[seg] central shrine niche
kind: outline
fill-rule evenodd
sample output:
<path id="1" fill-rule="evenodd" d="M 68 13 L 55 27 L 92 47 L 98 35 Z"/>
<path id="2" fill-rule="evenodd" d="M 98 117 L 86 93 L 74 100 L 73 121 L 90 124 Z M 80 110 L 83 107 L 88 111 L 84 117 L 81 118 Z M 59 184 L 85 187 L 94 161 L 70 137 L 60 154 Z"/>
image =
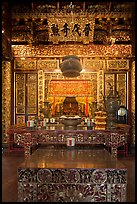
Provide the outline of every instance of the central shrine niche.
<path id="1" fill-rule="evenodd" d="M 63 103 L 63 115 L 70 115 L 68 116 L 72 115 L 70 116 L 77 115 L 78 115 L 78 103 L 75 97 L 66 97 Z"/>

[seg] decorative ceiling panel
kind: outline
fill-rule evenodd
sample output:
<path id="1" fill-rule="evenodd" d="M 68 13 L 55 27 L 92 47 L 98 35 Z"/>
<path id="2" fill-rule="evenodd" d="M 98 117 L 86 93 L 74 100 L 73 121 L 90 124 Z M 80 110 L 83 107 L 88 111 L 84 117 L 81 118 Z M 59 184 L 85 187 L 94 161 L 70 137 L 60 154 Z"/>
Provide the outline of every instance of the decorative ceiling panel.
<path id="1" fill-rule="evenodd" d="M 21 44 L 25 43 L 35 45 L 52 43 L 56 44 L 66 42 L 71 42 L 87 44 L 91 43 L 102 44 L 131 44 L 131 38 L 133 27 L 132 22 L 133 14 L 135 10 L 134 2 L 69 2 L 51 2 L 47 3 L 43 1 L 36 2 L 34 1 L 30 1 L 26 3 L 11 4 L 12 16 L 12 44 Z M 20 30 L 22 33 L 22 38 L 19 32 Z M 113 37 L 112 41 L 110 37 Z M 106 36 L 108 39 L 105 40 Z"/>

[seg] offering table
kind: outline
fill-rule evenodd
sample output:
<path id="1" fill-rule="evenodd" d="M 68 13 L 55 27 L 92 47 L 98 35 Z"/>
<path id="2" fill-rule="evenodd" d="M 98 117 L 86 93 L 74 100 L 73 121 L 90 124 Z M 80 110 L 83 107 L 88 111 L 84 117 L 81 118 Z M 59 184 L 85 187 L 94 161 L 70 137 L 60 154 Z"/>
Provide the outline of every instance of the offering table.
<path id="1" fill-rule="evenodd" d="M 10 141 L 10 137 L 14 135 L 14 142 L 21 146 L 23 146 L 25 150 L 25 156 L 29 156 L 31 153 L 31 147 L 35 145 L 42 144 L 54 144 L 52 145 L 61 144 L 67 144 L 67 138 L 69 137 L 75 138 L 75 144 L 78 145 L 86 144 L 90 145 L 103 144 L 106 146 L 111 148 L 111 154 L 113 157 L 117 157 L 117 148 L 127 143 L 128 135 L 129 135 L 129 131 L 122 129 L 123 130 L 118 129 L 104 130 L 67 130 L 59 129 L 55 128 L 54 130 L 48 129 L 39 129 L 23 127 L 15 128 L 15 126 L 11 126 L 8 131 L 9 137 L 9 143 Z"/>

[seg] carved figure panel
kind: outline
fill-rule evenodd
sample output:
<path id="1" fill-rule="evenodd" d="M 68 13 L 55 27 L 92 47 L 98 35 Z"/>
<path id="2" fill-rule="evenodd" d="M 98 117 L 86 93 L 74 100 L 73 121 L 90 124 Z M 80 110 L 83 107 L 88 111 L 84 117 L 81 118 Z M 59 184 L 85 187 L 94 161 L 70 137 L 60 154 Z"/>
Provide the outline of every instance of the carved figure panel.
<path id="1" fill-rule="evenodd" d="M 15 60 L 14 65 L 15 69 L 20 69 L 23 70 L 21 69 L 26 70 L 32 70 L 36 69 L 36 60 L 31 60 L 33 59 L 29 60 L 28 59 L 26 60 Z"/>
<path id="2" fill-rule="evenodd" d="M 3 143 L 7 143 L 8 142 L 8 138 L 7 131 L 10 125 L 11 119 L 11 63 L 7 61 L 3 61 L 2 64 L 2 141 Z"/>
<path id="3" fill-rule="evenodd" d="M 45 60 L 38 60 L 37 68 L 40 69 L 44 69 L 45 73 L 46 71 L 51 72 L 52 72 L 59 67 L 58 63 L 59 64 L 58 60 L 54 59 L 47 59 Z"/>
<path id="4" fill-rule="evenodd" d="M 16 74 L 15 78 L 16 77 L 15 81 L 16 79 L 16 113 L 18 114 L 22 114 L 24 113 L 25 115 L 25 93 L 26 95 L 25 88 L 25 74 Z"/>
<path id="5" fill-rule="evenodd" d="M 121 106 L 122 105 L 126 106 L 127 102 L 127 90 L 126 85 L 127 87 L 127 81 L 126 76 L 127 78 L 126 74 L 118 74 L 117 77 L 117 90 L 119 94 L 121 102 Z"/>
<path id="6" fill-rule="evenodd" d="M 23 122 L 23 123 L 27 121 L 28 119 L 28 114 L 31 118 L 32 115 L 36 115 L 37 113 L 37 105 L 38 101 L 37 92 L 37 74 L 30 74 L 16 73 L 15 76 L 15 82 L 16 80 L 15 87 L 15 97 L 16 103 L 15 116 L 15 120 L 14 122 L 18 124 L 19 123 Z"/>
<path id="7" fill-rule="evenodd" d="M 111 74 L 107 73 L 109 74 L 105 74 L 104 78 L 105 76 L 104 81 L 105 79 L 105 88 L 104 93 L 106 97 L 109 93 L 111 86 L 112 86 L 114 90 L 114 74 L 110 73 Z"/>
<path id="8" fill-rule="evenodd" d="M 100 70 L 101 69 L 105 69 L 105 62 L 106 61 L 102 60 L 97 59 L 99 60 L 87 59 L 85 57 L 84 62 L 84 68 L 85 66 L 87 73 L 88 71 L 92 72 L 96 72 Z"/>
<path id="9" fill-rule="evenodd" d="M 117 71 L 122 70 L 128 70 L 129 68 L 129 61 L 127 60 L 107 60 L 107 69 L 110 70 L 117 70 L 115 71 L 119 70 Z"/>
<path id="10" fill-rule="evenodd" d="M 37 75 L 35 74 L 28 74 L 28 93 L 27 102 L 28 110 L 28 114 L 36 114 L 37 112 Z"/>
<path id="11" fill-rule="evenodd" d="M 116 90 L 117 91 L 119 95 L 120 99 L 120 104 L 126 106 L 127 106 L 127 74 L 125 73 L 105 73 L 104 77 L 105 85 L 105 91 L 104 93 L 106 97 L 110 92 L 111 89 L 114 95 Z"/>
<path id="12" fill-rule="evenodd" d="M 25 116 L 21 116 L 17 115 L 16 118 L 16 123 L 19 124 L 23 124 L 24 123 L 25 125 Z"/>

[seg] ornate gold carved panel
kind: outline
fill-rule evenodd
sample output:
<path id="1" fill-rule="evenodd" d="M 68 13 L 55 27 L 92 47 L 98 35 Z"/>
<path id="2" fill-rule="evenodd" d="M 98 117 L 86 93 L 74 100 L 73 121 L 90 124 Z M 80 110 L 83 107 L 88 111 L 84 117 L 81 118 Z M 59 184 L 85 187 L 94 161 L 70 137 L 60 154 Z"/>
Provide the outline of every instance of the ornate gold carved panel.
<path id="1" fill-rule="evenodd" d="M 15 75 L 15 82 L 16 80 L 15 87 L 16 88 L 15 91 L 16 107 L 15 114 L 15 121 L 13 121 L 17 124 L 23 122 L 23 123 L 27 121 L 28 119 L 28 117 L 32 117 L 37 114 L 38 99 L 37 90 L 38 85 L 37 84 L 37 74 L 17 73 Z"/>
<path id="2" fill-rule="evenodd" d="M 131 131 L 132 133 L 132 142 L 135 146 L 135 61 L 132 62 L 131 77 L 132 80 L 131 85 L 131 91 L 132 89 L 131 94 L 131 113 L 132 127 Z"/>
<path id="3" fill-rule="evenodd" d="M 20 70 L 18 69 L 25 70 L 35 70 L 36 68 L 36 60 L 29 59 L 25 60 L 26 59 L 22 60 L 21 59 L 19 60 L 15 60 L 14 64 L 14 68 Z"/>
<path id="4" fill-rule="evenodd" d="M 103 70 L 99 70 L 97 80 L 97 101 L 98 103 L 97 104 L 98 108 L 103 108 L 104 103 L 103 105 L 103 99 L 104 85 L 103 72 L 104 74 Z"/>
<path id="5" fill-rule="evenodd" d="M 11 121 L 11 63 L 7 61 L 3 61 L 2 64 L 2 141 L 3 143 L 7 143 L 8 142 L 8 138 L 7 131 L 10 125 Z"/>
<path id="6" fill-rule="evenodd" d="M 44 74 L 43 70 L 39 70 L 38 73 L 38 113 L 40 116 L 40 111 L 44 106 L 43 101 L 44 103 L 44 93 L 43 95 L 44 91 Z"/>
<path id="7" fill-rule="evenodd" d="M 104 79 L 105 77 L 104 81 L 105 79 L 105 88 L 104 93 L 106 97 L 109 93 L 111 87 L 112 87 L 114 91 L 114 74 L 112 73 L 109 74 L 108 72 L 107 75 L 106 73 Z"/>
<path id="8" fill-rule="evenodd" d="M 43 60 L 38 60 L 37 67 L 37 68 L 41 70 L 42 69 L 45 71 L 52 72 L 56 69 L 60 68 L 59 67 L 59 60 L 53 59 L 49 59 L 51 58 Z"/>
<path id="9" fill-rule="evenodd" d="M 114 95 L 115 91 L 117 91 L 120 97 L 121 103 L 121 105 L 127 106 L 127 82 L 128 84 L 127 79 L 127 73 L 105 73 L 104 77 L 105 87 L 104 93 L 106 97 L 108 95 L 111 88 L 112 88 L 113 92 Z"/>
<path id="10" fill-rule="evenodd" d="M 105 68 L 105 60 L 101 60 L 97 59 L 99 60 L 93 60 L 91 57 L 90 59 L 84 58 L 84 61 L 83 65 L 87 72 L 89 71 L 90 72 L 97 72 L 101 69 L 104 70 Z"/>
<path id="11" fill-rule="evenodd" d="M 135 61 L 132 62 L 131 76 L 132 81 L 131 84 L 131 91 L 132 89 L 131 98 L 131 111 L 135 113 Z"/>
<path id="12" fill-rule="evenodd" d="M 57 79 L 64 80 L 62 79 L 66 80 L 70 80 L 70 78 L 66 77 L 63 76 L 62 73 L 47 73 L 45 72 L 44 76 L 45 80 L 50 80 L 48 81 L 55 79 Z M 87 80 L 91 80 L 94 75 L 95 77 L 97 73 L 95 72 L 96 73 L 92 72 L 94 73 L 90 72 L 92 73 L 86 73 L 82 72 L 84 73 L 81 72 L 80 76 L 79 76 L 74 79 L 79 80 L 84 80 L 82 79 Z"/>
<path id="13" fill-rule="evenodd" d="M 94 94 L 91 96 L 94 98 L 94 102 L 97 101 L 97 88 L 98 84 L 97 77 L 97 73 L 93 73 L 89 74 L 91 78 L 90 79 L 91 83 L 91 87 L 93 91 Z"/>
<path id="14" fill-rule="evenodd" d="M 35 120 L 35 116 L 31 115 L 29 117 L 28 115 L 28 120 Z"/>
<path id="15" fill-rule="evenodd" d="M 108 60 L 107 63 L 107 68 L 108 70 L 119 71 L 128 70 L 129 68 L 129 61 L 127 60 Z"/>
<path id="16" fill-rule="evenodd" d="M 117 90 L 120 96 L 121 101 L 121 105 L 125 105 L 126 107 L 127 101 L 127 87 L 126 89 L 127 83 L 127 79 L 125 78 L 127 78 L 126 74 L 117 74 Z"/>
<path id="17" fill-rule="evenodd" d="M 25 74 L 16 74 L 16 80 L 15 78 L 16 82 L 16 114 L 25 114 L 25 96 L 26 92 L 25 87 Z"/>
<path id="18" fill-rule="evenodd" d="M 21 124 L 25 123 L 25 116 L 23 116 L 17 115 L 16 118 L 16 122 L 17 124 Z"/>
<path id="19" fill-rule="evenodd" d="M 12 48 L 14 57 L 26 57 L 48 57 L 46 56 L 53 57 L 69 55 L 77 55 L 80 57 L 84 56 L 85 57 L 128 57 L 132 56 L 132 46 L 130 45 L 115 45 L 111 46 L 97 45 L 90 44 L 85 46 L 86 45 L 76 44 L 70 45 L 62 44 L 64 45 L 59 45 L 37 46 L 33 47 L 35 46 L 26 45 L 28 46 L 20 45 L 12 45 Z"/>
<path id="20" fill-rule="evenodd" d="M 29 74 L 27 75 L 28 79 L 28 86 L 27 84 L 28 90 L 27 105 L 28 110 L 28 114 L 37 114 L 37 75 L 35 74 Z"/>

